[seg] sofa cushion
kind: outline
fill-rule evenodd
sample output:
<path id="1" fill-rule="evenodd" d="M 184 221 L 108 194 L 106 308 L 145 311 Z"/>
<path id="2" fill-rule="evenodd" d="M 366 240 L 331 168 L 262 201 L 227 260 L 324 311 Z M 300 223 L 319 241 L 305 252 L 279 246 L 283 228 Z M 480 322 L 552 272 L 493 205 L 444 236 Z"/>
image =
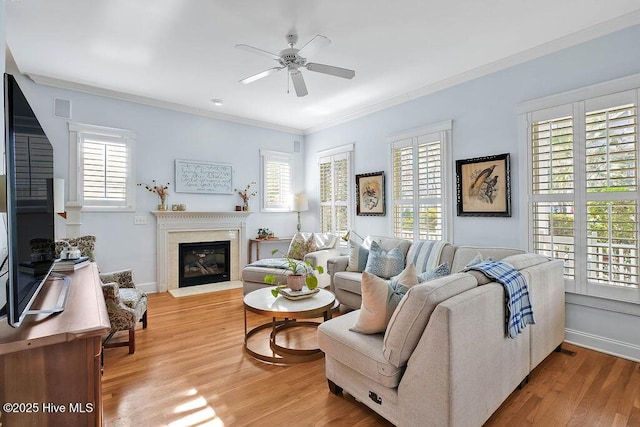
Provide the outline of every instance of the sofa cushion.
<path id="1" fill-rule="evenodd" d="M 415 264 L 417 273 L 420 274 L 430 269 L 436 268 L 445 261 L 440 261 L 441 256 L 445 247 L 451 246 L 448 242 L 435 240 L 421 240 L 411 244 L 406 257 L 407 261 L 405 262 Z"/>
<path id="2" fill-rule="evenodd" d="M 522 254 L 512 255 L 502 259 L 503 262 L 510 264 L 513 268 L 517 270 L 521 270 L 540 264 L 544 262 L 548 262 L 550 258 L 546 256 L 534 253 L 526 253 Z"/>
<path id="3" fill-rule="evenodd" d="M 346 270 L 353 272 L 361 272 L 365 269 L 369 253 L 369 247 L 370 241 L 366 244 L 360 239 L 356 236 L 351 235 L 349 239 L 349 246 L 350 250 L 349 255 L 349 261 Z"/>
<path id="4" fill-rule="evenodd" d="M 365 334 L 371 334 L 383 332 L 386 328 L 390 318 L 402 298 L 409 288 L 417 284 L 418 281 L 413 264 L 409 264 L 406 269 L 392 280 L 386 281 L 381 278 L 366 272 L 362 272 L 362 300 L 361 307 L 358 318 L 352 328 L 353 331 Z"/>
<path id="5" fill-rule="evenodd" d="M 421 283 L 429 281 L 437 278 L 446 276 L 450 274 L 450 269 L 448 263 L 443 263 L 434 268 L 428 268 L 422 273 L 418 274 L 418 281 Z"/>
<path id="6" fill-rule="evenodd" d="M 399 274 L 403 270 L 404 264 L 404 255 L 399 248 L 393 248 L 387 252 L 379 246 L 378 242 L 372 241 L 366 266 L 364 271 L 382 278 L 386 279 Z"/>
<path id="7" fill-rule="evenodd" d="M 525 253 L 522 250 L 509 248 L 492 248 L 484 247 L 462 246 L 457 246 L 451 265 L 451 271 L 455 273 L 463 270 L 476 255 L 480 252 L 484 258 L 490 258 L 495 261 L 499 261 L 508 256 L 518 254 Z"/>
<path id="8" fill-rule="evenodd" d="M 335 247 L 337 242 L 337 236 L 329 233 L 313 233 L 313 239 L 315 250 L 331 249 Z"/>
<path id="9" fill-rule="evenodd" d="M 360 295 L 362 293 L 361 289 L 362 273 L 356 272 L 342 271 L 344 272 L 336 272 L 333 278 L 333 283 L 335 288 L 341 289 Z"/>
<path id="10" fill-rule="evenodd" d="M 390 319 L 383 341 L 383 354 L 392 366 L 401 367 L 405 365 L 419 341 L 433 311 L 437 305 L 451 297 L 476 287 L 476 280 L 470 275 L 465 273 L 454 274 L 411 287 L 403 298 Z"/>
<path id="11" fill-rule="evenodd" d="M 404 370 L 391 365 L 384 356 L 382 352 L 382 334 L 365 335 L 350 331 L 349 327 L 353 324 L 358 316 L 358 311 L 352 311 L 323 323 L 318 328 L 318 344 L 322 351 L 330 357 L 351 368 L 385 387 L 392 388 L 398 386 Z"/>
<path id="12" fill-rule="evenodd" d="M 287 256 L 291 258 L 299 260 L 303 260 L 305 255 L 316 250 L 314 238 L 314 233 L 309 233 L 297 232 L 293 237 L 290 243 Z"/>

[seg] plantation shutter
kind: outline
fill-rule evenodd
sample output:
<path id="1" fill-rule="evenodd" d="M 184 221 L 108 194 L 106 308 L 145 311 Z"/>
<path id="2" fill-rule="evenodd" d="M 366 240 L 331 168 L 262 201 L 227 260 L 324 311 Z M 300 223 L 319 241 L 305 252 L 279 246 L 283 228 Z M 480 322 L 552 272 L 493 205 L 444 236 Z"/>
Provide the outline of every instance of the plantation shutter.
<path id="1" fill-rule="evenodd" d="M 586 112 L 585 129 L 585 138 L 587 218 L 587 279 L 591 283 L 628 287 L 638 287 L 638 212 L 637 155 L 638 151 L 637 136 L 637 106 L 633 103 L 595 110 Z"/>
<path id="2" fill-rule="evenodd" d="M 442 240 L 442 171 L 441 144 L 441 140 L 431 140 L 424 136 L 418 138 L 417 152 L 418 154 L 418 165 L 417 186 L 419 201 L 419 240 Z"/>
<path id="3" fill-rule="evenodd" d="M 572 116 L 562 116 L 533 122 L 531 128 L 532 188 L 533 199 L 532 212 L 533 250 L 538 253 L 563 260 L 565 265 L 564 273 L 566 278 L 573 280 L 575 275 L 575 253 L 574 208 L 573 198 L 574 190 L 573 120 Z"/>
<path id="4" fill-rule="evenodd" d="M 113 211 L 128 212 L 135 211 L 135 195 L 136 191 L 135 174 L 135 151 L 136 133 L 128 130 L 76 123 L 69 123 L 70 151 L 70 164 L 75 166 L 75 170 L 69 174 L 69 184 L 70 192 L 68 201 L 73 205 L 81 205 L 83 210 L 104 212 Z"/>
<path id="5" fill-rule="evenodd" d="M 291 154 L 266 151 L 262 151 L 263 162 L 263 209 L 266 211 L 289 211 L 292 195 L 293 161 L 293 157 Z"/>
<path id="6" fill-rule="evenodd" d="M 640 217 L 638 206 L 638 126 L 637 101 L 640 91 L 632 90 L 579 101 L 573 103 L 528 113 L 531 163 L 529 205 L 531 216 L 530 228 L 532 251 L 564 260 L 564 272 L 568 290 L 606 298 L 640 301 L 639 286 L 639 236 L 638 224 Z"/>
<path id="7" fill-rule="evenodd" d="M 398 238 L 413 239 L 414 235 L 414 168 L 413 162 L 414 156 L 412 141 L 410 139 L 394 143 L 393 150 L 393 196 L 394 200 L 393 219 L 393 226 L 394 236 Z"/>
<path id="8" fill-rule="evenodd" d="M 127 194 L 128 166 L 128 155 L 126 142 L 121 138 L 117 138 L 100 135 L 82 134 L 82 158 L 83 180 L 83 197 L 85 205 L 121 205 L 125 203 Z"/>
<path id="9" fill-rule="evenodd" d="M 347 151 L 319 158 L 320 204 L 320 216 L 321 232 L 327 232 L 342 235 L 346 233 L 350 228 L 350 215 L 349 211 L 350 189 L 350 161 L 351 151 Z"/>
<path id="10" fill-rule="evenodd" d="M 418 133 L 407 138 L 403 138 L 392 141 L 393 215 L 393 232 L 395 237 L 413 240 L 441 240 L 445 238 L 445 218 L 443 210 L 444 200 L 444 187 L 445 181 L 443 147 L 450 131 L 450 122 L 445 128 L 437 132 Z"/>

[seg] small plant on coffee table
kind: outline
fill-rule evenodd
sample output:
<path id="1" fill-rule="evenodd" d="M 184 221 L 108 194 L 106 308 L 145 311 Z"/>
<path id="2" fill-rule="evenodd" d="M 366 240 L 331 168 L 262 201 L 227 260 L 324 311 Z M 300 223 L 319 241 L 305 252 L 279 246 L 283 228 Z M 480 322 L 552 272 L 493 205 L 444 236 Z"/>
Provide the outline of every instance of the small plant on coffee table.
<path id="1" fill-rule="evenodd" d="M 293 258 L 277 249 L 272 251 L 272 255 L 280 254 L 284 258 L 282 266 L 291 271 L 291 276 L 304 276 L 304 281 L 308 289 L 312 290 L 316 288 L 318 284 L 318 278 L 312 273 L 317 270 L 320 275 L 324 272 L 323 266 L 313 266 L 309 261 L 305 260 L 301 264 L 299 260 Z M 278 283 L 275 275 L 269 274 L 264 276 L 264 282 L 270 285 L 278 285 L 270 291 L 275 298 L 279 295 L 279 290 L 287 286 Z M 312 270 L 310 274 L 308 271 L 308 267 Z"/>

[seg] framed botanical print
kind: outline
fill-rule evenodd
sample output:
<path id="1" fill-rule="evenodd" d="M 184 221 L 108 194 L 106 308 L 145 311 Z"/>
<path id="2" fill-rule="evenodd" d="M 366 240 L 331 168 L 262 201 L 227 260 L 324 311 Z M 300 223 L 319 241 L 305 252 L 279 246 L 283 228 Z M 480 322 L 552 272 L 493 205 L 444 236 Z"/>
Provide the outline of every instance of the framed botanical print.
<path id="1" fill-rule="evenodd" d="M 503 154 L 456 161 L 457 212 L 457 216 L 490 216 L 511 217 L 510 158 L 510 154 Z"/>
<path id="2" fill-rule="evenodd" d="M 356 191 L 357 215 L 362 216 L 384 216 L 386 203 L 385 198 L 385 188 L 384 171 L 356 175 Z"/>

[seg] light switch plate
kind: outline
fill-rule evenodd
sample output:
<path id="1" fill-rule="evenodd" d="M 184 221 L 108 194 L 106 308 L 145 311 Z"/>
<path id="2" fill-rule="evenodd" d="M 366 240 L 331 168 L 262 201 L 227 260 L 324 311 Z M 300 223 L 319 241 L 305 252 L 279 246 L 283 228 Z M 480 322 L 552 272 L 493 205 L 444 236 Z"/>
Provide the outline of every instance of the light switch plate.
<path id="1" fill-rule="evenodd" d="M 134 224 L 137 225 L 143 225 L 148 223 L 148 221 L 147 216 L 135 216 L 134 219 Z"/>

